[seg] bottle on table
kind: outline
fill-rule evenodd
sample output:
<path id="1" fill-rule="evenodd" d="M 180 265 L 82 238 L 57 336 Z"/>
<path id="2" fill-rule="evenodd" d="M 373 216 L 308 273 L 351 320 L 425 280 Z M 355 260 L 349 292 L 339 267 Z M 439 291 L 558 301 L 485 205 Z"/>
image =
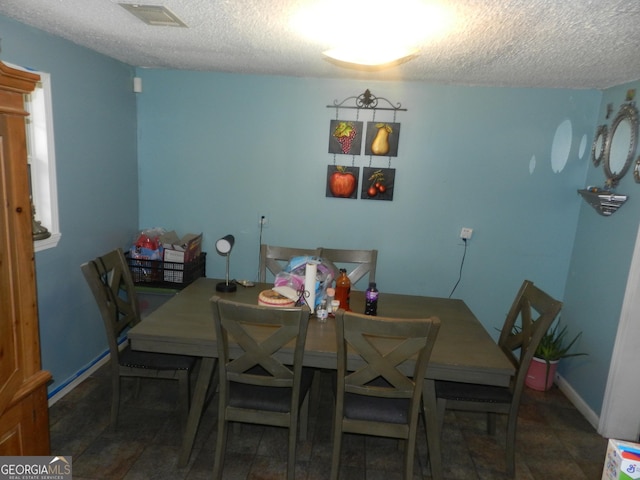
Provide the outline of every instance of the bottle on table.
<path id="1" fill-rule="evenodd" d="M 364 314 L 366 315 L 377 316 L 377 305 L 379 293 L 376 287 L 376 282 L 370 282 L 368 287 L 365 293 L 365 309 Z"/>
<path id="2" fill-rule="evenodd" d="M 335 289 L 332 287 L 328 287 L 326 290 L 326 301 L 327 313 L 329 317 L 331 317 L 335 316 L 335 312 L 333 309 L 334 303 Z"/>
<path id="3" fill-rule="evenodd" d="M 325 298 L 323 298 L 320 302 L 319 306 L 316 310 L 316 315 L 318 320 L 322 323 L 327 321 L 328 315 L 327 306 L 327 302 Z"/>
<path id="4" fill-rule="evenodd" d="M 346 269 L 342 268 L 339 276 L 336 280 L 335 295 L 334 299 L 340 302 L 338 307 L 350 312 L 349 300 L 350 296 L 351 282 L 346 273 Z"/>

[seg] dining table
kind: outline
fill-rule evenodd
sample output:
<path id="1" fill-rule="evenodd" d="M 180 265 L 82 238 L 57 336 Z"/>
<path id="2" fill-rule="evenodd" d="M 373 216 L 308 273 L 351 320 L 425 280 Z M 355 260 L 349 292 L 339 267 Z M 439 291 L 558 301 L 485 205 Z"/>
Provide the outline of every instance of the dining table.
<path id="1" fill-rule="evenodd" d="M 427 442 L 432 478 L 441 479 L 443 472 L 439 425 L 436 409 L 435 380 L 443 380 L 500 386 L 507 386 L 515 372 L 513 365 L 462 299 L 458 299 L 379 292 L 378 317 L 419 318 L 438 317 L 441 323 L 425 376 L 423 389 Z M 127 332 L 133 350 L 196 356 L 201 358 L 177 465 L 183 466 L 188 463 L 208 392 L 215 372 L 217 353 L 216 336 L 210 299 L 215 296 L 242 303 L 257 304 L 260 291 L 273 288 L 273 284 L 259 283 L 246 287 L 239 284 L 234 292 L 220 292 L 215 289 L 220 279 L 201 277 L 180 291 Z M 337 345 L 334 317 L 321 322 L 312 316 L 308 328 L 304 356 L 304 366 L 333 370 L 337 370 Z M 350 307 L 353 312 L 364 312 L 365 296 L 363 291 L 351 290 Z"/>

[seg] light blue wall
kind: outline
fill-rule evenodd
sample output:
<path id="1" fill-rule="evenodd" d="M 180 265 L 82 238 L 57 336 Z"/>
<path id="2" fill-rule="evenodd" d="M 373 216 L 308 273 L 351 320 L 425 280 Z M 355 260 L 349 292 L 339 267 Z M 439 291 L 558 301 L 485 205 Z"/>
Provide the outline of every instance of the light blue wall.
<path id="1" fill-rule="evenodd" d="M 128 245 L 138 226 L 138 194 L 135 96 L 132 92 L 133 71 L 130 67 L 86 49 L 0 16 L 1 60 L 51 74 L 60 221 L 62 237 L 57 248 L 38 252 L 36 256 L 36 268 L 43 368 L 52 372 L 53 382 L 48 388 L 51 393 L 107 349 L 106 339 L 97 308 L 79 268 L 81 263 L 117 246 Z"/>
<path id="2" fill-rule="evenodd" d="M 566 289 L 564 311 L 563 315 L 573 332 L 583 331 L 578 350 L 589 352 L 589 356 L 569 359 L 561 365 L 560 372 L 592 408 L 597 412 L 601 410 L 611 357 L 640 219 L 639 185 L 634 181 L 633 170 L 638 152 L 633 155 L 632 167 L 616 189 L 617 193 L 629 195 L 629 200 L 611 217 L 600 216 L 586 203 L 582 204 Z M 640 81 L 608 89 L 604 93 L 596 125 L 605 125 L 609 128 L 626 96 L 628 88 L 640 91 Z M 604 186 L 605 177 L 602 165 L 596 167 L 590 162 L 586 185 Z M 609 103 L 614 109 L 609 119 L 605 118 Z"/>
<path id="3" fill-rule="evenodd" d="M 257 271 L 260 214 L 265 214 L 270 221 L 262 236 L 265 243 L 306 247 L 378 248 L 377 280 L 381 291 L 448 296 L 457 280 L 464 249 L 458 237 L 461 227 L 473 227 L 460 284 L 454 295 L 465 300 L 490 331 L 501 325 L 510 302 L 525 277 L 562 299 L 581 201 L 575 190 L 584 185 L 601 92 L 588 91 L 453 87 L 410 83 L 363 82 L 138 69 L 143 81 L 143 93 L 138 96 L 141 227 L 164 227 L 182 232 L 204 232 L 208 276 L 224 276 L 224 263 L 212 247 L 216 239 L 230 232 L 237 237 L 231 260 L 232 277 L 254 279 Z M 330 120 L 336 117 L 335 109 L 325 107 L 368 88 L 376 95 L 401 103 L 409 111 L 396 114 L 401 125 L 399 155 L 390 162 L 396 172 L 393 202 L 325 198 L 326 165 L 333 163 L 333 156 L 327 153 Z M 572 124 L 569 159 L 563 171 L 554 174 L 549 161 L 556 128 L 567 118 Z M 378 112 L 376 120 L 392 121 L 392 113 Z M 373 160 L 373 166 L 388 167 L 387 157 Z M 359 156 L 354 163 L 366 167 L 370 157 Z M 586 151 L 579 157 L 579 144 L 586 134 Z M 369 120 L 372 112 L 360 112 L 360 120 Z M 338 162 L 351 163 L 352 157 L 338 156 Z M 536 168 L 529 170 L 533 156 Z"/>

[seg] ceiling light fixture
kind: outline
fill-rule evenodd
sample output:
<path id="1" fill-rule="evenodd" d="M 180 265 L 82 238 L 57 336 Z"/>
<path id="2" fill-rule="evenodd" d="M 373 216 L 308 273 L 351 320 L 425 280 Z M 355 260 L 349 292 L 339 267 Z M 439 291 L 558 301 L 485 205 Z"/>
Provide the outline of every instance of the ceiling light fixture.
<path id="1" fill-rule="evenodd" d="M 411 59 L 418 53 L 418 49 L 413 47 L 395 46 L 390 46 L 383 48 L 363 49 L 338 47 L 322 52 L 328 59 L 343 66 L 385 68 L 401 64 Z"/>
<path id="2" fill-rule="evenodd" d="M 379 69 L 400 64 L 412 59 L 418 54 L 420 46 L 443 37 L 446 32 L 450 31 L 454 23 L 453 9 L 437 1 L 426 2 L 422 0 L 396 0 L 392 3 L 386 0 L 323 0 L 311 3 L 291 16 L 291 27 L 302 35 L 325 47 L 323 54 L 327 59 L 342 66 L 364 69 Z"/>

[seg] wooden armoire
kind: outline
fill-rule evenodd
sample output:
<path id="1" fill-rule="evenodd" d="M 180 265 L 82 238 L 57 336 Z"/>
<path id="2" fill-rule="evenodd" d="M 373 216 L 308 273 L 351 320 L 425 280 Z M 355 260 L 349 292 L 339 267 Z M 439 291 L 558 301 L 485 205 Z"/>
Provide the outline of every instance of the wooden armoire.
<path id="1" fill-rule="evenodd" d="M 19 455 L 37 456 L 50 454 L 47 395 L 46 386 L 51 377 L 48 372 L 41 370 L 41 364 L 34 253 L 32 233 L 32 214 L 28 173 L 25 122 L 27 114 L 24 105 L 24 95 L 34 90 L 39 75 L 11 68 L 0 62 L 0 308 L 0 456 Z"/>

